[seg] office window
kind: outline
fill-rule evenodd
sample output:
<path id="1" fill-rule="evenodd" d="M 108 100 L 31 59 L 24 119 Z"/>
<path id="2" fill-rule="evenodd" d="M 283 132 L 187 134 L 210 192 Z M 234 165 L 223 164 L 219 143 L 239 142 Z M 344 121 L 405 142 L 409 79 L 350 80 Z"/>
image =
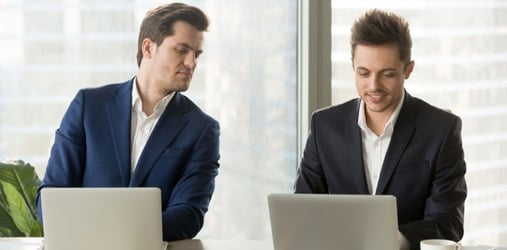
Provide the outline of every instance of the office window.
<path id="1" fill-rule="evenodd" d="M 210 16 L 211 26 L 205 37 L 204 51 L 187 95 L 221 123 L 221 167 L 216 182 L 216 190 L 200 238 L 233 238 L 264 239 L 270 237 L 269 219 L 266 196 L 272 192 L 291 192 L 296 169 L 297 126 L 297 1 L 284 0 L 275 2 L 264 0 L 202 0 L 185 2 L 202 8 Z M 78 89 L 128 80 L 136 73 L 137 34 L 140 22 L 147 10 L 168 1 L 118 0 L 114 1 L 96 0 L 0 0 L 0 114 L 0 159 L 21 159 L 34 165 L 42 179 L 55 132 L 66 109 Z"/>
<path id="2" fill-rule="evenodd" d="M 332 103 L 337 104 L 357 96 L 355 88 L 350 58 L 349 36 L 352 23 L 367 9 L 376 8 L 391 10 L 404 16 L 410 24 L 413 41 L 413 56 L 415 67 L 410 79 L 404 83 L 408 92 L 442 108 L 449 109 L 463 119 L 463 139 L 467 169 L 468 195 L 465 207 L 465 235 L 463 241 L 466 245 L 481 244 L 506 245 L 507 241 L 507 168 L 507 86 L 507 18 L 507 2 L 491 0 L 485 1 L 420 0 L 410 1 L 359 1 L 332 0 Z"/>

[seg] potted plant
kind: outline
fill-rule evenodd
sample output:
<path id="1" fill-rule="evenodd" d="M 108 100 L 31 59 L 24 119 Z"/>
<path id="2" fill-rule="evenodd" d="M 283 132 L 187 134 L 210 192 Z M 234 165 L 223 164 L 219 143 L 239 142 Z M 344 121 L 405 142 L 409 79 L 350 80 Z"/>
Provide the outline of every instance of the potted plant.
<path id="1" fill-rule="evenodd" d="M 41 182 L 37 175 L 33 166 L 18 160 L 19 161 L 0 162 L 0 237 L 39 237 L 43 236 L 42 227 L 38 219 L 36 204 L 36 192 Z"/>

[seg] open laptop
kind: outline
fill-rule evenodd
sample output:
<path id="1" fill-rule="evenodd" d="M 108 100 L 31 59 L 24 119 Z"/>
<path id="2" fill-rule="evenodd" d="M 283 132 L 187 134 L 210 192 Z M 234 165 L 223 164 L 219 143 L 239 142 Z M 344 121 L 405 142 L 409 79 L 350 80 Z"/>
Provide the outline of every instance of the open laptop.
<path id="1" fill-rule="evenodd" d="M 162 250 L 164 246 L 162 235 L 162 223 L 161 196 L 159 188 L 47 188 L 41 189 L 41 199 L 44 235 L 44 250 Z"/>
<path id="2" fill-rule="evenodd" d="M 268 199 L 274 250 L 306 250 L 310 249 L 321 250 L 388 250 L 399 249 L 396 201 L 394 196 L 387 195 L 383 196 L 361 195 L 308 194 L 269 194 Z"/>

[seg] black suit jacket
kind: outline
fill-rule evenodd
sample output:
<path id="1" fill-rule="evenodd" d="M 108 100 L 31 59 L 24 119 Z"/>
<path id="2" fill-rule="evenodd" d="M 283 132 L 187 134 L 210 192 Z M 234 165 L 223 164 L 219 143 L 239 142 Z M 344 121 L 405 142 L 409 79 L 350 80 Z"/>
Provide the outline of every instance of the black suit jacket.
<path id="1" fill-rule="evenodd" d="M 463 235 L 464 203 L 467 191 L 464 177 L 466 169 L 461 139 L 461 122 L 460 118 L 446 111 L 434 107 L 406 93 L 404 101 L 383 164 L 376 194 L 391 194 L 397 198 L 399 231 L 410 241 L 412 249 L 419 249 L 419 240 L 431 238 L 443 238 L 458 241 Z M 317 111 L 312 115 L 310 132 L 295 184 L 295 192 L 300 193 L 365 194 L 369 194 L 363 165 L 361 132 L 357 123 L 360 99 L 355 99 L 345 103 Z"/>

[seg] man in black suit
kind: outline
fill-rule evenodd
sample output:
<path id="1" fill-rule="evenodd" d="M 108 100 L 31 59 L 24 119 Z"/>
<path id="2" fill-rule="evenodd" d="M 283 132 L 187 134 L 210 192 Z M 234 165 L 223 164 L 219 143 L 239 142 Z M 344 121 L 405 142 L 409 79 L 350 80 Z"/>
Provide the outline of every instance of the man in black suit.
<path id="1" fill-rule="evenodd" d="M 461 138 L 461 122 L 460 118 L 444 110 L 439 109 L 407 93 L 404 87 L 404 80 L 408 79 L 414 68 L 414 63 L 411 59 L 411 48 L 412 44 L 408 23 L 401 17 L 395 14 L 379 10 L 372 10 L 367 12 L 355 22 L 352 28 L 351 43 L 352 64 L 359 98 L 317 111 L 311 117 L 311 128 L 295 184 L 296 193 L 368 194 L 389 194 L 397 197 L 400 249 L 419 249 L 419 240 L 437 238 L 459 241 L 463 235 L 464 205 L 467 192 L 465 177 L 466 168 Z"/>

